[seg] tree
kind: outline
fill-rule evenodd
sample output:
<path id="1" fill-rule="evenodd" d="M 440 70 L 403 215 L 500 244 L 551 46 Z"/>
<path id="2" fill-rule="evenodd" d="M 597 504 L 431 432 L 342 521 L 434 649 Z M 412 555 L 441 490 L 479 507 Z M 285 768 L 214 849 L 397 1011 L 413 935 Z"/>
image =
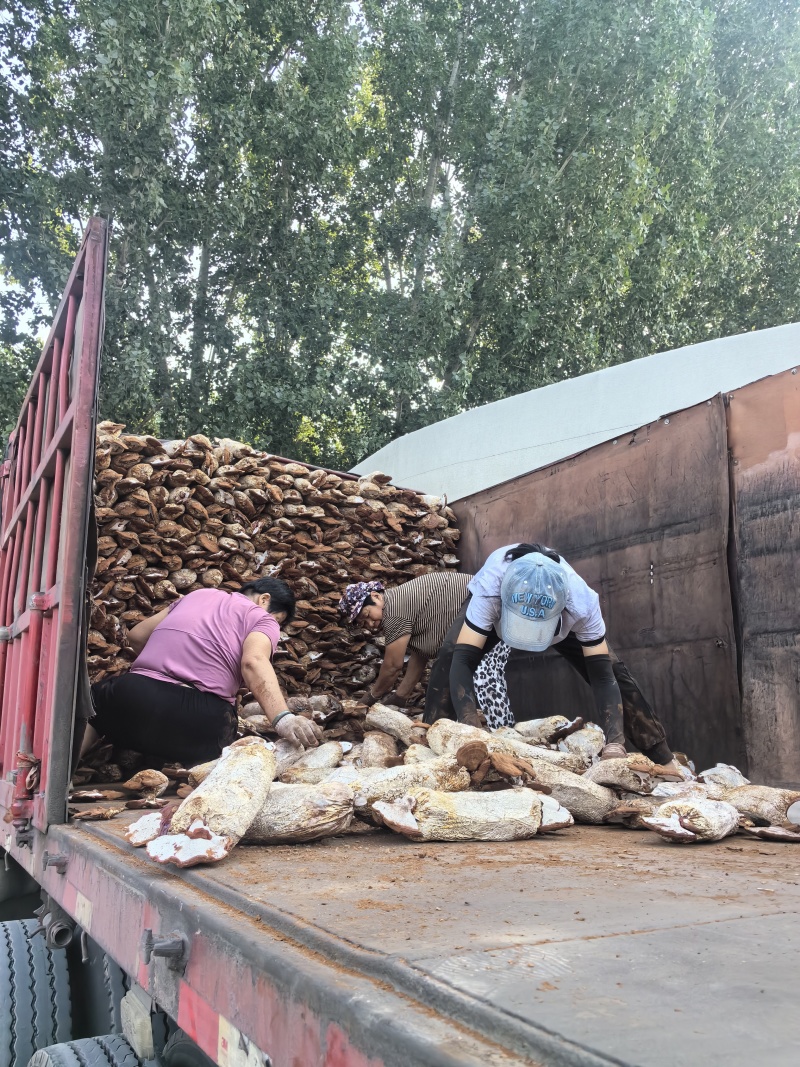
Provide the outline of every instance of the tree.
<path id="1" fill-rule="evenodd" d="M 248 438 L 275 451 L 344 468 L 395 436 L 473 405 L 650 352 L 798 318 L 798 187 L 800 15 L 789 0 L 721 0 L 712 10 L 686 0 L 618 4 L 607 0 L 386 0 L 250 3 L 244 0 L 166 0 L 158 5 L 100 0 L 10 0 L 0 31 L 5 102 L 0 110 L 0 216 L 5 284 L 0 283 L 0 368 L 10 417 L 43 324 L 69 270 L 83 219 L 100 210 L 112 221 L 101 413 L 166 437 L 198 430 Z"/>

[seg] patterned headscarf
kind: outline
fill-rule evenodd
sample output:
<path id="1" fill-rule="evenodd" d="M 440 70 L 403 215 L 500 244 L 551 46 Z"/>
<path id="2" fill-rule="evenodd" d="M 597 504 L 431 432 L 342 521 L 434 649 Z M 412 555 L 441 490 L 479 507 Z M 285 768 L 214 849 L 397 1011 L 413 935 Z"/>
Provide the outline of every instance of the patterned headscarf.
<path id="1" fill-rule="evenodd" d="M 353 622 L 361 611 L 368 596 L 373 592 L 382 592 L 385 588 L 384 583 L 377 581 L 361 582 L 348 585 L 338 604 L 338 609 L 348 622 Z"/>

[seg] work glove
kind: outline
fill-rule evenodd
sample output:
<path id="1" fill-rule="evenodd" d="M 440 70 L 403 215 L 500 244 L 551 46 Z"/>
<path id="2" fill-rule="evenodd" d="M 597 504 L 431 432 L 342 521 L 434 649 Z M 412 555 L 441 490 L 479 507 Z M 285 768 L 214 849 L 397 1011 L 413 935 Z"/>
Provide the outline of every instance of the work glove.
<path id="1" fill-rule="evenodd" d="M 599 757 L 600 760 L 626 758 L 627 752 L 624 744 L 618 743 L 608 743 L 603 748 Z"/>
<path id="2" fill-rule="evenodd" d="M 319 740 L 322 736 L 322 728 L 303 716 L 290 713 L 281 716 L 279 720 L 274 726 L 275 731 L 281 738 L 304 747 L 315 747 L 319 744 Z"/>
<path id="3" fill-rule="evenodd" d="M 458 717 L 458 721 L 466 725 L 481 729 L 485 728 L 479 712 L 474 708 L 468 708 L 460 709 L 461 712 Z"/>
<path id="4" fill-rule="evenodd" d="M 374 696 L 371 692 L 367 691 L 366 693 L 360 700 L 361 703 L 368 707 L 372 707 L 375 703 L 379 701 L 383 702 L 382 698 Z"/>

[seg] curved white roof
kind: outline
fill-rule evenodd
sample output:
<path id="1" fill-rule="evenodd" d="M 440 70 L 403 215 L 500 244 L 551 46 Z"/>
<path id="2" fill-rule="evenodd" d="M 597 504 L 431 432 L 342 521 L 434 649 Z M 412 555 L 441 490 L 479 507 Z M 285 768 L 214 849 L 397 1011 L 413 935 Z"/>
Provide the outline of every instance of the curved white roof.
<path id="1" fill-rule="evenodd" d="M 362 475 L 378 469 L 391 475 L 395 483 L 455 500 L 566 457 L 720 393 L 732 391 L 756 380 L 800 365 L 800 322 L 710 341 L 646 357 L 544 387 L 476 408 L 399 438 L 359 463 L 352 471 Z"/>

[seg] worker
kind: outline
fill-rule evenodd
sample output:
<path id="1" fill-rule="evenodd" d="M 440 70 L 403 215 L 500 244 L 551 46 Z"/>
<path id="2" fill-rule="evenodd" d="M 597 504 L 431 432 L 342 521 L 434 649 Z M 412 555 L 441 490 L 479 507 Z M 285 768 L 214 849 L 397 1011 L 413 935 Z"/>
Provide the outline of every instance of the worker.
<path id="1" fill-rule="evenodd" d="M 95 715 L 88 725 L 96 732 L 84 741 L 84 751 L 98 734 L 118 746 L 190 765 L 216 758 L 237 735 L 235 697 L 243 685 L 250 690 L 280 738 L 305 746 L 316 746 L 322 733 L 316 724 L 289 711 L 270 660 L 280 641 L 280 626 L 292 620 L 296 598 L 286 583 L 276 578 L 261 578 L 245 583 L 237 593 L 211 588 L 192 592 L 130 629 L 127 640 L 138 656 L 127 673 L 98 682 L 91 687 Z"/>
<path id="2" fill-rule="evenodd" d="M 346 620 L 374 632 L 382 632 L 385 642 L 384 657 L 378 676 L 368 691 L 365 702 L 370 705 L 379 700 L 400 707 L 407 707 L 412 692 L 421 678 L 430 659 L 438 653 L 445 635 L 466 601 L 471 575 L 439 569 L 420 576 L 402 585 L 387 590 L 379 580 L 348 585 L 339 603 L 339 610 Z M 393 688 L 402 671 L 407 651 L 409 655 L 406 671 L 397 687 Z"/>
<path id="3" fill-rule="evenodd" d="M 476 670 L 489 723 L 507 721 L 508 699 L 503 673 L 510 651 L 543 652 L 550 648 L 561 654 L 591 687 L 599 725 L 603 728 L 607 741 L 600 758 L 623 757 L 626 753 L 626 736 L 644 755 L 663 765 L 673 760 L 664 729 L 630 672 L 609 647 L 598 595 L 557 552 L 540 544 L 521 543 L 494 550 L 469 584 L 470 598 L 448 632 L 431 671 L 424 722 L 430 723 L 445 716 L 475 726 L 481 726 L 475 688 Z"/>

